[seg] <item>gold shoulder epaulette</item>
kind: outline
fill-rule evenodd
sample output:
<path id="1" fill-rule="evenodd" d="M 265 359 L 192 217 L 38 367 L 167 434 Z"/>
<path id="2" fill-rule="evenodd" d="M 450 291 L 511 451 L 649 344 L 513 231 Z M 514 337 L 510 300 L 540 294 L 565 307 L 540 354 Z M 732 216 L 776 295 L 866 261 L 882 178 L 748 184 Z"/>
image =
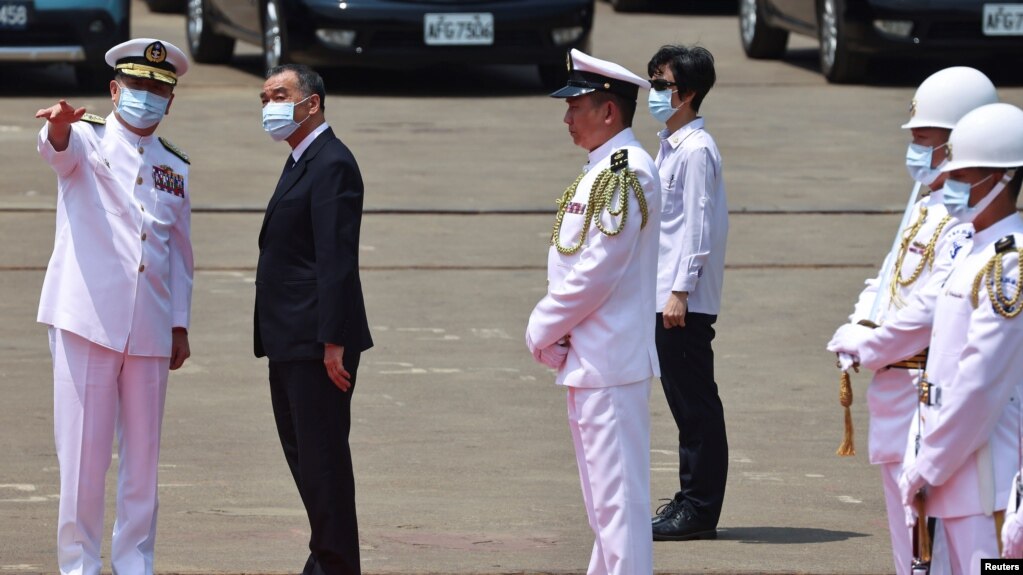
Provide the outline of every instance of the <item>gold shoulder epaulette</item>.
<path id="1" fill-rule="evenodd" d="M 1014 236 L 1010 234 L 997 241 L 995 245 L 995 253 L 975 278 L 971 295 L 971 302 L 975 309 L 979 304 L 981 286 L 986 287 L 989 299 L 995 312 L 1005 318 L 1010 319 L 1016 317 L 1023 309 L 1023 283 L 1019 278 L 1019 263 L 1023 258 L 1023 250 L 1017 247 Z M 1004 276 L 1003 258 L 1015 253 L 1017 257 L 1017 277 L 1015 281 L 1009 280 Z M 1011 297 L 1004 293 L 1003 286 L 1007 283 L 1014 286 Z"/>
<path id="2" fill-rule="evenodd" d="M 104 117 L 94 114 L 90 113 L 86 113 L 82 116 L 81 120 L 92 124 L 101 125 L 105 125 L 106 121 Z"/>
<path id="3" fill-rule="evenodd" d="M 622 148 L 612 154 L 610 164 L 610 168 L 612 172 L 617 172 L 628 167 L 628 152 L 626 148 Z"/>
<path id="4" fill-rule="evenodd" d="M 163 146 L 169 151 L 176 156 L 183 160 L 186 164 L 190 164 L 190 160 L 187 154 L 182 151 L 178 148 L 172 143 L 168 140 L 162 137 L 157 138 Z"/>

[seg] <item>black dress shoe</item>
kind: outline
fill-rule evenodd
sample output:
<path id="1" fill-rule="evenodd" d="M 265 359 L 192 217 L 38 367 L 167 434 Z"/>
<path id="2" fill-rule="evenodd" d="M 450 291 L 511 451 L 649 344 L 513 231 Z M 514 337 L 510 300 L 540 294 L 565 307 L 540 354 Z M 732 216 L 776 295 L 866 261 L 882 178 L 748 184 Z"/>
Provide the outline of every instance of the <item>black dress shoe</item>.
<path id="1" fill-rule="evenodd" d="M 682 509 L 682 499 L 678 494 L 673 499 L 659 499 L 665 502 L 656 509 L 654 517 L 651 519 L 653 525 L 673 516 Z"/>
<path id="2" fill-rule="evenodd" d="M 679 506 L 673 515 L 652 524 L 653 541 L 682 541 L 706 539 L 717 539 L 716 525 L 700 521 L 686 506 Z"/>

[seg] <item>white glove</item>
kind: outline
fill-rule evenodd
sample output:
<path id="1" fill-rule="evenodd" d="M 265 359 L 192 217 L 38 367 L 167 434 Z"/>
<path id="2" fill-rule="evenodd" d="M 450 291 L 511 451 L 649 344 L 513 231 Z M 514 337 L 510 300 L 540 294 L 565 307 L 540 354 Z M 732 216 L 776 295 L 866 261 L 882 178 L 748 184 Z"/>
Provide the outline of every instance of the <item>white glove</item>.
<path id="1" fill-rule="evenodd" d="M 830 342 L 827 345 L 827 350 L 836 353 L 844 353 L 854 357 L 857 361 L 860 355 L 861 348 L 870 337 L 874 329 L 858 324 L 844 324 L 837 329 Z"/>
<path id="2" fill-rule="evenodd" d="M 1001 535 L 1003 548 L 1002 557 L 1007 558 L 1014 558 L 1018 559 L 1023 558 L 1023 517 L 1017 509 L 1017 512 L 1009 514 L 1007 512 Z"/>
<path id="3" fill-rule="evenodd" d="M 841 371 L 847 372 L 853 369 L 858 368 L 859 362 L 858 358 L 843 352 L 837 353 L 838 359 L 838 365 Z"/>
<path id="4" fill-rule="evenodd" d="M 1017 473 L 1013 480 L 1013 487 L 1010 491 L 1009 499 L 1005 513 L 1005 519 L 1000 536 L 1002 543 L 1002 558 L 1023 558 L 1023 514 L 1017 504 L 1019 496 L 1023 495 L 1018 492 L 1019 488 L 1020 475 Z"/>
<path id="5" fill-rule="evenodd" d="M 918 492 L 926 486 L 926 482 L 918 473 L 915 466 L 911 464 L 904 469 L 899 479 L 900 494 L 904 508 L 907 527 L 911 528 L 916 524 L 917 514 L 915 506 L 915 500 Z"/>
<path id="6" fill-rule="evenodd" d="M 535 346 L 530 336 L 527 331 L 526 340 L 527 345 L 536 361 L 553 369 L 559 369 L 564 363 L 568 353 L 569 347 L 568 343 L 557 343 L 542 349 Z"/>

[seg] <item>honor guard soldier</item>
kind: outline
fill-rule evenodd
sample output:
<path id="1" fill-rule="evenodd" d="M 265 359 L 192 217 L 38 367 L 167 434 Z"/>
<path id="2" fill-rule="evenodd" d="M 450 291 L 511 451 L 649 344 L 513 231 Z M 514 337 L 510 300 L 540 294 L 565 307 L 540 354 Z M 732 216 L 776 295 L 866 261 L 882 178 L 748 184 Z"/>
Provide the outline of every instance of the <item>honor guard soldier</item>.
<path id="1" fill-rule="evenodd" d="M 145 38 L 125 42 L 107 51 L 105 60 L 115 71 L 109 87 L 115 110 L 104 119 L 62 101 L 35 114 L 46 121 L 38 136 L 38 151 L 58 175 L 55 243 L 42 288 L 37 321 L 48 325 L 54 372 L 54 428 L 61 483 L 57 532 L 58 561 L 60 573 L 94 575 L 102 571 L 101 546 L 104 517 L 104 479 L 110 463 L 115 432 L 119 447 L 117 502 L 111 549 L 111 567 L 115 574 L 152 574 L 157 513 L 157 472 L 161 427 L 169 369 L 178 369 L 189 355 L 188 329 L 193 275 L 187 155 L 153 133 L 171 106 L 174 87 L 189 67 L 184 53 L 168 42 Z"/>
<path id="2" fill-rule="evenodd" d="M 532 310 L 525 341 L 537 361 L 557 370 L 557 383 L 567 387 L 568 413 L 586 510 L 595 539 L 587 574 L 648 575 L 652 573 L 652 536 L 649 515 L 649 398 L 651 379 L 659 372 L 651 318 L 655 312 L 655 283 L 657 272 L 660 194 L 656 165 L 637 140 L 631 128 L 639 88 L 649 89 L 649 83 L 621 66 L 571 50 L 567 85 L 550 96 L 566 99 L 568 108 L 564 120 L 575 144 L 589 151 L 589 162 L 560 198 L 548 256 L 548 293 Z"/>
<path id="3" fill-rule="evenodd" d="M 877 365 L 878 349 L 889 347 L 888 353 L 907 355 L 930 344 L 919 393 L 921 436 L 915 458 L 907 459 L 898 485 L 909 524 L 918 493 L 923 489 L 925 514 L 937 518 L 946 541 L 953 573 L 980 573 L 980 559 L 999 556 L 999 533 L 1019 454 L 1020 376 L 1023 371 L 1023 323 L 1017 317 L 1023 307 L 1019 281 L 1019 257 L 1023 250 L 1023 222 L 1016 209 L 1023 167 L 1023 109 L 996 102 L 966 113 L 953 130 L 948 143 L 948 160 L 941 170 L 949 176 L 943 187 L 943 202 L 954 219 L 974 225 L 973 243 L 966 254 L 957 258 L 945 282 L 930 282 L 919 297 L 934 300 L 933 327 L 888 324 L 876 330 L 850 325 L 833 342 L 835 350 L 857 355 L 864 366 Z"/>
<path id="4" fill-rule="evenodd" d="M 850 323 L 885 324 L 910 303 L 923 286 L 934 280 L 943 281 L 951 268 L 953 256 L 967 244 L 973 228 L 952 218 L 943 204 L 942 186 L 946 176 L 940 171 L 946 157 L 946 144 L 953 127 L 968 112 L 980 106 L 997 102 L 996 88 L 982 72 L 969 67 L 951 67 L 932 74 L 917 89 L 910 106 L 910 119 L 902 128 L 911 130 L 912 140 L 907 149 L 906 164 L 911 177 L 917 182 L 916 190 L 925 185 L 931 190 L 909 208 L 910 214 L 904 229 L 875 277 L 867 280 L 849 319 Z M 900 575 L 908 575 L 912 559 L 910 532 L 904 525 L 904 516 L 898 485 L 917 402 L 916 387 L 924 365 L 922 356 L 878 367 L 866 391 L 869 414 L 869 461 L 880 466 L 888 514 L 888 521 L 896 572 Z M 917 311 L 928 326 L 933 307 Z"/>

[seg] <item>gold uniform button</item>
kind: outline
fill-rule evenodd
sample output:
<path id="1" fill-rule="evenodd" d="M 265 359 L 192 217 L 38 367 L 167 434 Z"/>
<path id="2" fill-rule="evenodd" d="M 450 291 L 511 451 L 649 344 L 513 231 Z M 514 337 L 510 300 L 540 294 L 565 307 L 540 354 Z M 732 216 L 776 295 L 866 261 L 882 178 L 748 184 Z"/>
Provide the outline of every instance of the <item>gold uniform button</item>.
<path id="1" fill-rule="evenodd" d="M 140 185 L 143 183 L 143 178 L 140 176 L 139 176 L 136 181 L 137 184 Z"/>
<path id="2" fill-rule="evenodd" d="M 138 147 L 138 152 L 139 154 L 143 154 L 144 152 L 144 148 L 141 146 Z"/>
<path id="3" fill-rule="evenodd" d="M 140 208 L 142 212 L 146 212 L 145 211 L 144 205 L 140 204 Z"/>
<path id="4" fill-rule="evenodd" d="M 145 266 L 144 264 L 141 264 L 138 269 L 139 272 L 144 272 Z"/>
<path id="5" fill-rule="evenodd" d="M 141 240 L 144 241 L 146 241 L 147 237 L 147 235 L 144 231 L 141 236 Z"/>

